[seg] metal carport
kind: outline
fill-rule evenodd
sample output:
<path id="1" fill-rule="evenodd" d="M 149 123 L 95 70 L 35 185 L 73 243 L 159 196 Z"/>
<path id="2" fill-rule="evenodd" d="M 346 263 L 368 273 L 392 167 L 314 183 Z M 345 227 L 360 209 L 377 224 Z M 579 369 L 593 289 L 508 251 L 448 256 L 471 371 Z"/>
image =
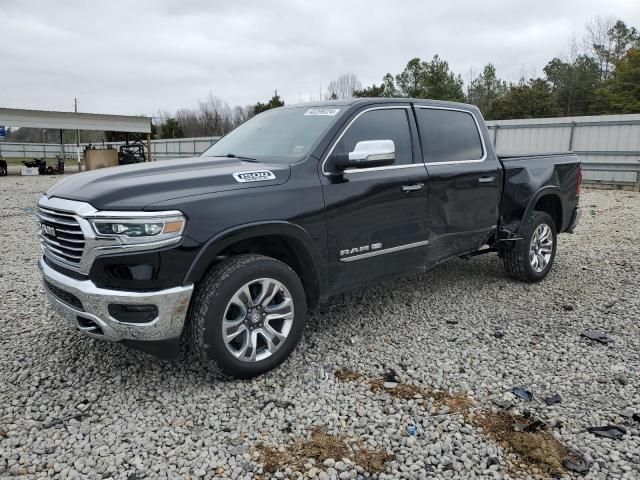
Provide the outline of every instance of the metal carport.
<path id="1" fill-rule="evenodd" d="M 0 107 L 0 125 L 15 127 L 24 127 L 54 129 L 60 130 L 62 139 L 62 130 L 79 130 L 112 131 L 129 133 L 146 134 L 148 161 L 151 161 L 151 118 L 143 116 L 132 116 L 101 114 L 66 112 L 4 108 Z M 78 162 L 80 162 L 79 151 L 78 149 Z"/>

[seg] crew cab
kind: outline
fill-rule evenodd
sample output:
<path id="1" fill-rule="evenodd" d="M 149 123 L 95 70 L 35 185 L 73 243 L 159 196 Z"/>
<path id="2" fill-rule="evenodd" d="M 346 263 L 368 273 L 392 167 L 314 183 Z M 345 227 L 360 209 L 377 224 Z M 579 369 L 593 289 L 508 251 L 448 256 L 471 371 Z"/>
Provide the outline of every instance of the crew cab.
<path id="1" fill-rule="evenodd" d="M 278 108 L 259 114 L 222 138 L 200 156 L 101 169 L 69 176 L 50 188 L 38 201 L 39 233 L 43 254 L 39 262 L 47 296 L 54 309 L 73 326 L 93 338 L 118 341 L 166 359 L 175 358 L 183 337 L 205 362 L 237 377 L 252 377 L 277 366 L 293 351 L 302 334 L 307 310 L 335 295 L 393 276 L 425 271 L 450 258 L 493 252 L 502 257 L 507 274 L 520 281 L 540 282 L 552 269 L 559 233 L 572 232 L 581 217 L 578 205 L 582 172 L 579 159 L 573 153 L 498 158 L 479 110 L 471 105 L 419 99 L 376 98 L 326 102 Z"/>

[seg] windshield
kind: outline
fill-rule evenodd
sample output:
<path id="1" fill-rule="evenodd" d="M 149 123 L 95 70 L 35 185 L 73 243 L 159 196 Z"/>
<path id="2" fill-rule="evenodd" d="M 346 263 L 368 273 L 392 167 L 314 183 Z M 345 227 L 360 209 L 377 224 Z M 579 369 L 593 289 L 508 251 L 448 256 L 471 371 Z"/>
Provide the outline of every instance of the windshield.
<path id="1" fill-rule="evenodd" d="M 291 164 L 305 157 L 327 129 L 333 122 L 344 107 L 296 107 L 270 110 L 255 116 L 229 133 L 202 154 L 204 156 L 235 157 L 266 162 Z"/>

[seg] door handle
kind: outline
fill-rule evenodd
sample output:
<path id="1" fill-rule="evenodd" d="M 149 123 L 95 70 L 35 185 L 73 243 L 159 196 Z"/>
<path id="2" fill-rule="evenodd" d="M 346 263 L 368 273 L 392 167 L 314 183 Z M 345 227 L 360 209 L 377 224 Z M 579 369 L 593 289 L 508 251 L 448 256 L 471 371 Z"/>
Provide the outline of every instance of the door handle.
<path id="1" fill-rule="evenodd" d="M 489 183 L 494 181 L 495 180 L 495 176 L 492 176 L 488 177 L 482 177 L 478 178 L 478 183 Z"/>
<path id="2" fill-rule="evenodd" d="M 423 183 L 417 183 L 419 184 L 407 185 L 402 186 L 402 191 L 405 192 L 409 192 L 421 190 L 423 189 L 424 185 Z"/>

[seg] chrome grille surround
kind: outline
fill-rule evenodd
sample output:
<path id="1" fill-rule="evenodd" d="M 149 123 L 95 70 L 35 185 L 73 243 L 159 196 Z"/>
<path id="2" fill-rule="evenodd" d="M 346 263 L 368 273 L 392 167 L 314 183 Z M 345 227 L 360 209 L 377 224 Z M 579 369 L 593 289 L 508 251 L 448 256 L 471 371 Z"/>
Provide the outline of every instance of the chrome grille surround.
<path id="1" fill-rule="evenodd" d="M 140 244 L 124 244 L 112 236 L 98 236 L 88 220 L 94 218 L 131 217 L 148 218 L 156 218 L 160 215 L 172 214 L 183 215 L 179 211 L 161 212 L 119 212 L 99 211 L 88 203 L 43 195 L 38 201 L 36 217 L 40 225 L 39 236 L 43 253 L 48 260 L 64 268 L 87 275 L 96 257 L 109 254 L 148 250 L 179 243 L 182 238 L 175 238 Z M 55 228 L 55 236 L 48 234 L 43 225 Z"/>

